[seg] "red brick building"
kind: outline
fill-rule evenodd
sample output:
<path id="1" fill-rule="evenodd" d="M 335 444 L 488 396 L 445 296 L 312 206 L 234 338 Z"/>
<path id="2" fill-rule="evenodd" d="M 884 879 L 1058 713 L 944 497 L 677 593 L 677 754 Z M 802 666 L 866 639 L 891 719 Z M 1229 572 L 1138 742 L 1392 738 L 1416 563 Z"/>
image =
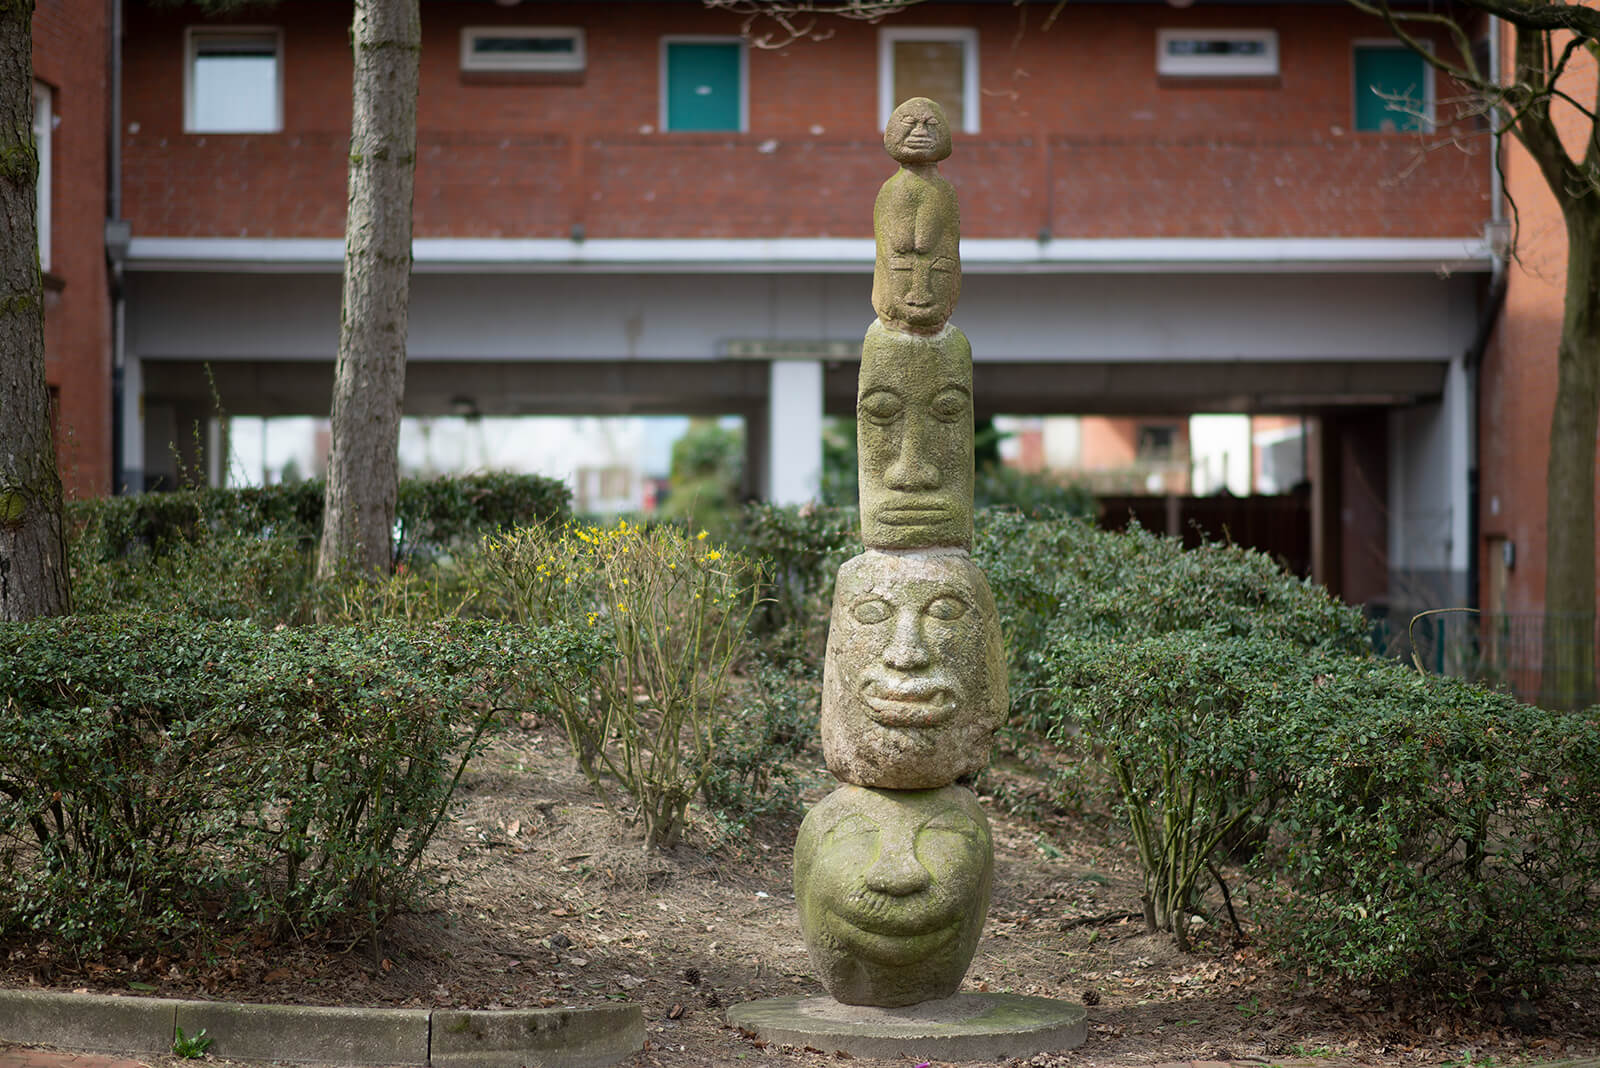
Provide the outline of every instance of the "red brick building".
<path id="1" fill-rule="evenodd" d="M 112 326 L 104 231 L 108 214 L 108 165 L 111 35 L 106 0 L 37 0 L 33 23 L 34 132 L 40 158 L 39 212 L 40 258 L 45 290 L 46 377 L 54 403 L 58 458 L 65 492 L 70 496 L 104 495 L 113 489 Z"/>
<path id="2" fill-rule="evenodd" d="M 425 0 L 407 410 L 414 413 L 734 413 L 746 419 L 751 489 L 797 500 L 817 484 L 820 418 L 853 411 L 855 355 L 870 316 L 871 200 L 892 166 L 881 151 L 881 124 L 897 98 L 939 96 L 956 126 L 956 152 L 944 168 L 962 198 L 965 286 L 955 320 L 974 342 L 979 415 L 1077 413 L 1179 417 L 1195 411 L 1278 414 L 1313 425 L 1318 576 L 1352 596 L 1437 606 L 1469 596 L 1474 341 L 1487 310 L 1493 259 L 1483 233 L 1494 215 L 1488 152 L 1418 152 L 1438 90 L 1421 64 L 1384 41 L 1381 26 L 1342 4 L 1069 4 L 1047 31 L 1041 5 L 930 2 L 877 26 L 840 21 L 831 39 L 764 51 L 739 40 L 739 20 L 694 1 L 570 3 Z M 132 237 L 114 250 L 121 295 L 121 484 L 138 486 L 206 467 L 195 447 L 220 426 L 214 414 L 324 413 L 336 340 L 350 101 L 347 3 L 287 0 L 216 20 L 195 9 L 121 0 L 115 210 Z M 105 373 L 61 381 L 104 404 Z"/>

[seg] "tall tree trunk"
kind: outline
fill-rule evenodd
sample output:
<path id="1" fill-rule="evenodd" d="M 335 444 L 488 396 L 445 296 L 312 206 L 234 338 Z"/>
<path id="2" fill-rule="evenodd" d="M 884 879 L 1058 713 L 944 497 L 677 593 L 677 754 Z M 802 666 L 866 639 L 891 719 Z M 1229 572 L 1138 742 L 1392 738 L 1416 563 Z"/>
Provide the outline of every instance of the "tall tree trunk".
<path id="1" fill-rule="evenodd" d="M 1546 527 L 1547 550 L 1541 686 L 1544 704 L 1572 708 L 1596 699 L 1596 576 L 1595 465 L 1600 412 L 1600 262 L 1600 206 L 1593 195 L 1575 198 L 1564 204 L 1569 249 L 1562 334 L 1558 351 L 1558 380 L 1550 433 Z"/>
<path id="2" fill-rule="evenodd" d="M 52 441 L 50 401 L 45 377 L 42 286 L 39 266 L 36 209 L 38 161 L 32 138 L 31 0 L 0 0 L 0 620 L 12 621 L 68 612 L 70 601 L 61 510 L 61 488 Z"/>
<path id="3" fill-rule="evenodd" d="M 350 568 L 373 574 L 389 570 L 398 484 L 398 431 L 404 388 L 420 40 L 419 0 L 356 0 L 352 31 L 354 60 L 353 105 L 341 327 L 331 414 L 331 439 L 323 535 L 318 564 L 319 578 Z"/>

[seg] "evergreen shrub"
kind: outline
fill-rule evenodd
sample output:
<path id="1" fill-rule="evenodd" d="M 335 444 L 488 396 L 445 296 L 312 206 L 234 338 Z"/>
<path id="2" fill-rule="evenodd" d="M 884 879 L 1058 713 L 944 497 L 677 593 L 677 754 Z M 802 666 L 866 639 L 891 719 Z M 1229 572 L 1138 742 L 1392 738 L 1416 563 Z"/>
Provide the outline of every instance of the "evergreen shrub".
<path id="1" fill-rule="evenodd" d="M 444 814 L 459 773 L 499 720 L 494 703 L 547 701 L 550 693 L 581 690 L 601 651 L 587 630 L 556 626 L 528 630 L 461 622 L 410 628 L 380 622 L 364 628 L 263 628 L 249 622 L 209 622 L 144 614 L 105 614 L 0 625 L 0 932 L 57 941 L 78 952 L 204 946 L 210 938 L 242 927 L 297 934 L 371 930 L 414 901 L 426 875 L 423 853 Z"/>

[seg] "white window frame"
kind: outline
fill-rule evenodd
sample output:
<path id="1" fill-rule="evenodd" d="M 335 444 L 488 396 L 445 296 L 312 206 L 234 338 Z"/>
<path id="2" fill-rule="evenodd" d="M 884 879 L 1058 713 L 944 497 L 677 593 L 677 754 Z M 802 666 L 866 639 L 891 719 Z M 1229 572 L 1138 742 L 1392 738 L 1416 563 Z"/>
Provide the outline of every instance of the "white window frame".
<path id="1" fill-rule="evenodd" d="M 466 26 L 461 29 L 460 68 L 463 72 L 581 72 L 587 68 L 585 29 L 571 26 Z M 473 48 L 474 41 L 481 37 L 520 38 L 571 38 L 575 44 L 571 54 L 486 56 L 476 53 Z"/>
<path id="2" fill-rule="evenodd" d="M 1273 77 L 1281 75 L 1281 67 L 1278 31 L 1272 29 L 1159 28 L 1156 37 L 1156 67 L 1158 76 L 1184 78 L 1229 77 Z M 1173 56 L 1168 54 L 1168 43 L 1175 40 L 1233 41 L 1260 41 L 1266 44 L 1265 52 L 1258 56 Z"/>
<path id="3" fill-rule="evenodd" d="M 35 141 L 38 160 L 38 170 L 36 192 L 36 213 L 37 243 L 40 271 L 48 271 L 51 266 L 51 202 L 54 113 L 53 106 L 53 89 L 42 82 L 33 81 L 32 134 Z"/>
<path id="4" fill-rule="evenodd" d="M 1384 131 L 1378 130 L 1356 130 L 1355 97 L 1362 87 L 1355 84 L 1356 53 L 1359 48 L 1407 49 L 1406 45 L 1392 38 L 1375 37 L 1353 39 L 1350 46 L 1351 96 L 1352 111 L 1350 118 L 1352 132 L 1360 133 L 1416 133 L 1420 131 L 1408 130 Z M 1423 71 L 1424 115 L 1421 132 L 1429 132 L 1436 128 L 1435 70 L 1431 63 L 1419 56 Z M 1424 40 L 1420 42 L 1430 53 L 1433 49 L 1433 42 Z"/>
<path id="5" fill-rule="evenodd" d="M 658 54 L 658 129 L 663 132 L 672 132 L 668 122 L 668 53 L 670 44 L 733 44 L 738 46 L 740 63 L 739 74 L 739 126 L 737 131 L 677 131 L 691 133 L 734 132 L 745 133 L 749 131 L 750 116 L 749 101 L 749 60 L 747 43 L 744 38 L 734 35 L 664 35 L 660 38 Z"/>
<path id="6" fill-rule="evenodd" d="M 957 42 L 963 45 L 964 61 L 963 80 L 964 114 L 958 118 L 947 116 L 952 122 L 959 121 L 961 133 L 972 134 L 980 133 L 979 64 L 978 32 L 975 28 L 953 27 L 881 27 L 879 31 L 879 128 L 886 126 L 891 114 L 900 101 L 894 100 L 894 44 L 901 41 L 934 41 Z"/>
<path id="7" fill-rule="evenodd" d="M 183 84 L 184 88 L 184 133 L 244 135 L 278 133 L 283 131 L 283 101 L 285 77 L 282 28 L 273 26 L 190 26 L 185 28 Z M 274 92 L 274 121 L 271 129 L 249 130 L 216 130 L 197 127 L 195 120 L 195 104 L 194 70 L 200 42 L 204 39 L 231 37 L 271 38 L 275 50 L 276 73 Z"/>

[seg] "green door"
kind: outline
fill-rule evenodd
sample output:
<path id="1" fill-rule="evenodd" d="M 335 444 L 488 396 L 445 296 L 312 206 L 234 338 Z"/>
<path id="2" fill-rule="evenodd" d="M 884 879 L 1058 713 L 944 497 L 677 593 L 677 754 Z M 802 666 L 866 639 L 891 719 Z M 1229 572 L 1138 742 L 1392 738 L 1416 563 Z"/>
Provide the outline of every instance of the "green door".
<path id="1" fill-rule="evenodd" d="M 1362 131 L 1421 130 L 1423 121 L 1416 112 L 1427 112 L 1431 103 L 1427 98 L 1427 81 L 1424 60 L 1404 47 L 1362 46 L 1355 49 L 1355 128 Z"/>
<path id="2" fill-rule="evenodd" d="M 666 128 L 672 131 L 737 131 L 742 128 L 741 87 L 742 46 L 738 43 L 669 43 L 666 49 L 666 87 L 667 105 Z"/>

